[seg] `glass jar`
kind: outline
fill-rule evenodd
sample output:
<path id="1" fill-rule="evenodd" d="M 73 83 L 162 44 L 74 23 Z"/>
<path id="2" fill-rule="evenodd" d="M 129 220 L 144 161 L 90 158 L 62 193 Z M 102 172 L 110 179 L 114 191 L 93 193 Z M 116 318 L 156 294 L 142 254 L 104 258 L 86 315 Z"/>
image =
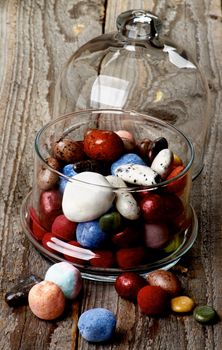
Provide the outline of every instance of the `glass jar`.
<path id="1" fill-rule="evenodd" d="M 42 254 L 54 262 L 66 260 L 78 267 L 85 278 L 112 282 L 120 272 L 133 271 L 143 275 L 157 268 L 168 268 L 174 265 L 183 254 L 192 246 L 197 234 L 197 218 L 189 202 L 192 179 L 193 147 L 189 140 L 172 125 L 153 117 L 121 110 L 104 110 L 100 109 L 75 112 L 58 118 L 46 125 L 38 132 L 35 143 L 35 163 L 33 187 L 32 191 L 25 199 L 22 206 L 21 215 L 22 224 L 27 237 Z"/>
<path id="2" fill-rule="evenodd" d="M 182 49 L 167 39 L 160 37 L 161 22 L 159 18 L 150 12 L 142 10 L 130 10 L 119 15 L 117 19 L 117 32 L 102 35 L 90 41 L 78 49 L 69 59 L 61 73 L 57 82 L 55 90 L 53 115 L 56 116 L 82 109 L 95 108 L 116 108 L 132 110 L 151 115 L 175 125 L 179 129 L 193 142 L 195 150 L 195 157 L 193 173 L 193 179 L 199 174 L 202 168 L 205 149 L 207 142 L 207 137 L 209 110 L 209 94 L 207 82 L 198 66 L 186 49 Z"/>

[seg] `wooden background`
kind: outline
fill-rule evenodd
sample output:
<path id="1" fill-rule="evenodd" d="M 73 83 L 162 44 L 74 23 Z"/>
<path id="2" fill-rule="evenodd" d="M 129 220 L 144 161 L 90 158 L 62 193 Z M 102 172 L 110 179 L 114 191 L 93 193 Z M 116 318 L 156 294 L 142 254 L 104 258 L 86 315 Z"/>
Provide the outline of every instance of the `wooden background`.
<path id="1" fill-rule="evenodd" d="M 83 296 L 71 304 L 66 316 L 57 322 L 39 321 L 26 306 L 13 310 L 4 301 L 4 295 L 20 277 L 33 273 L 43 276 L 50 264 L 40 256 L 26 239 L 20 225 L 19 212 L 22 200 L 32 186 L 33 164 L 33 142 L 37 130 L 50 120 L 54 87 L 59 71 L 66 60 L 75 50 L 90 39 L 102 33 L 115 30 L 115 20 L 118 14 L 130 8 L 143 8 L 155 12 L 164 22 L 163 31 L 175 41 L 190 49 L 205 73 L 211 92 L 212 117 L 210 124 L 210 140 L 205 160 L 205 168 L 193 186 L 192 202 L 199 218 L 199 234 L 196 242 L 181 264 L 188 269 L 177 272 L 188 295 L 192 297 L 198 304 L 207 303 L 213 306 L 222 318 L 222 222 L 221 207 L 222 171 L 221 162 L 222 140 L 221 132 L 222 124 L 222 13 L 220 0 L 89 0 L 0 0 L 0 157 L 0 244 L 0 349 L 25 350 L 95 349 L 172 350 L 184 350 L 221 349 L 222 321 L 213 326 L 203 326 L 195 322 L 191 316 L 178 317 L 172 314 L 165 318 L 155 319 L 141 315 L 136 305 L 117 297 L 113 285 L 84 281 Z M 117 333 L 113 342 L 103 345 L 88 344 L 78 335 L 77 328 L 78 315 L 88 308 L 99 306 L 109 308 L 117 315 Z"/>

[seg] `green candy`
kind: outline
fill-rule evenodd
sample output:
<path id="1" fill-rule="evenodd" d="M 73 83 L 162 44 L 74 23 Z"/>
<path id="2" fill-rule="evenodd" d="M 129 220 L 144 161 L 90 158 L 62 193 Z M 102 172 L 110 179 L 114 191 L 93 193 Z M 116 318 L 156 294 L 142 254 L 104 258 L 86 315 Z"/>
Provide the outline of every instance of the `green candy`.
<path id="1" fill-rule="evenodd" d="M 199 306 L 195 307 L 194 311 L 193 312 L 193 316 L 195 320 L 203 324 L 212 323 L 216 318 L 217 314 L 215 310 L 210 306 L 206 305 L 201 305 L 203 306 Z"/>
<path id="2" fill-rule="evenodd" d="M 102 231 L 109 233 L 114 233 L 118 232 L 121 228 L 123 223 L 123 220 L 121 216 L 118 212 L 110 212 L 112 213 L 108 213 L 100 217 L 99 221 L 99 225 Z"/>
<path id="3" fill-rule="evenodd" d="M 167 246 L 163 249 L 165 253 L 171 253 L 177 250 L 181 244 L 183 239 L 184 238 L 180 235 L 182 234 L 176 234 L 170 241 Z"/>

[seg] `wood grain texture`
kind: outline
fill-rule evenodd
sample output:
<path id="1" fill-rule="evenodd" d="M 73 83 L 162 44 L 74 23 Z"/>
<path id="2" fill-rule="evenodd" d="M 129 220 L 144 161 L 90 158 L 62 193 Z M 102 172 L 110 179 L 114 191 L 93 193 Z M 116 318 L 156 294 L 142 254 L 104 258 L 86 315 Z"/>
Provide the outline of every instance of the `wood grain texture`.
<path id="1" fill-rule="evenodd" d="M 211 107 L 210 138 L 203 172 L 193 185 L 192 201 L 199 218 L 199 236 L 192 249 L 180 263 L 188 268 L 187 273 L 177 272 L 182 282 L 185 293 L 192 297 L 198 304 L 207 303 L 215 307 L 222 318 L 222 300 L 221 296 L 222 284 L 222 240 L 221 197 L 222 175 L 221 163 L 222 127 L 221 115 L 222 101 L 222 14 L 220 0 L 172 0 L 168 1 L 110 0 L 73 1 L 43 0 L 1 0 L 0 5 L 0 128 L 2 136 L 0 140 L 0 282 L 0 349 L 44 350 L 75 349 L 168 350 L 221 350 L 221 321 L 213 326 L 204 327 L 196 323 L 191 316 L 178 317 L 173 314 L 165 318 L 155 319 L 141 315 L 137 306 L 117 297 L 113 285 L 88 281 L 84 282 L 83 296 L 68 307 L 65 317 L 57 322 L 45 322 L 37 320 L 26 306 L 14 310 L 8 307 L 4 300 L 4 293 L 11 288 L 19 277 L 32 273 L 38 274 L 43 277 L 50 263 L 40 256 L 26 239 L 20 225 L 19 212 L 22 200 L 32 186 L 33 164 L 33 144 L 36 131 L 51 118 L 53 93 L 56 79 L 61 67 L 70 55 L 85 42 L 101 33 L 115 30 L 115 21 L 118 14 L 130 8 L 144 8 L 155 12 L 164 21 L 163 32 L 181 45 L 189 48 L 206 75 L 211 92 Z M 88 309 L 97 306 L 105 307 L 117 314 L 117 333 L 112 343 L 102 345 L 88 344 L 78 335 L 77 328 L 78 315 Z"/>

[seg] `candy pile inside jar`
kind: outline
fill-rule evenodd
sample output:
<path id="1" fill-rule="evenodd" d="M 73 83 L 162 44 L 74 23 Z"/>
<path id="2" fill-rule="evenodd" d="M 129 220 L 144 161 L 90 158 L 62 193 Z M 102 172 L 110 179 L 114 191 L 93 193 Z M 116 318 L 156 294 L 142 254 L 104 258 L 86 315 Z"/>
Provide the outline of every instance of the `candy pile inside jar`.
<path id="1" fill-rule="evenodd" d="M 149 263 L 167 255 L 178 249 L 184 239 L 184 233 L 190 225 L 191 218 L 188 197 L 190 183 L 188 174 L 177 177 L 186 168 L 180 157 L 171 150 L 167 140 L 164 135 L 153 140 L 148 139 L 136 140 L 131 132 L 124 130 L 115 131 L 96 129 L 88 129 L 84 135 L 83 139 L 78 141 L 65 137 L 54 143 L 50 151 L 51 157 L 44 160 L 47 164 L 42 165 L 37 174 L 37 181 L 39 196 L 37 206 L 30 208 L 30 227 L 34 237 L 48 250 L 60 255 L 67 260 L 75 264 L 106 268 L 115 267 L 123 269 L 130 269 Z M 159 184 L 168 180 L 172 180 L 163 186 Z"/>

